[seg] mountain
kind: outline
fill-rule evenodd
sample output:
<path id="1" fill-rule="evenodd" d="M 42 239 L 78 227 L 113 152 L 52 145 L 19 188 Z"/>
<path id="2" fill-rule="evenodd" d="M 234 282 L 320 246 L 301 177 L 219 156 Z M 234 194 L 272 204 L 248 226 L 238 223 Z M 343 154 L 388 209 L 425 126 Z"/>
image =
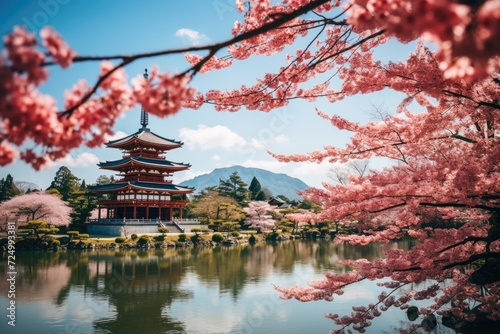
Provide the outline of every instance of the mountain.
<path id="1" fill-rule="evenodd" d="M 229 167 L 214 169 L 211 173 L 200 175 L 192 179 L 183 182 L 178 185 L 185 186 L 195 187 L 197 193 L 210 186 L 219 186 L 219 179 L 227 180 L 232 173 L 236 171 L 243 181 L 249 185 L 253 177 L 257 178 L 263 188 L 267 188 L 273 196 L 282 195 L 286 196 L 291 200 L 302 200 L 303 198 L 295 193 L 297 192 L 295 191 L 307 189 L 309 186 L 299 179 L 280 173 L 275 173 L 262 169 L 245 167 L 237 165 Z"/>
<path id="2" fill-rule="evenodd" d="M 14 181 L 14 185 L 20 190 L 24 192 L 25 192 L 30 189 L 33 190 L 39 190 L 43 189 L 39 186 L 37 184 L 25 181 Z"/>

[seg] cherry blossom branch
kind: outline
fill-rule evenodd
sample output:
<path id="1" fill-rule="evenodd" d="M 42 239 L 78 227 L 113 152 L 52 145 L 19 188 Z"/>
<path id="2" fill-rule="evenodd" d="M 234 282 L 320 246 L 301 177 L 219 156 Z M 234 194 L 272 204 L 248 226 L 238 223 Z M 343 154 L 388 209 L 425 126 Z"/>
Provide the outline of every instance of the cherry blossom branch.
<path id="1" fill-rule="evenodd" d="M 449 269 L 454 267 L 466 265 L 482 259 L 499 258 L 500 260 L 500 253 L 498 252 L 483 252 L 485 253 L 475 254 L 471 255 L 467 260 L 459 262 L 451 263 L 448 264 L 442 267 L 442 269 Z M 423 270 L 425 269 L 419 266 L 414 266 L 416 267 L 412 267 L 403 269 L 395 269 L 392 271 L 399 272 L 414 271 L 419 270 Z M 438 262 L 434 261 L 434 265 Z M 453 247 L 456 245 L 453 245 L 449 247 Z"/>
<path id="2" fill-rule="evenodd" d="M 320 64 L 332 58 L 334 58 L 351 50 L 359 47 L 363 44 L 370 40 L 383 34 L 386 31 L 381 30 L 366 37 L 349 46 L 342 49 L 332 54 L 327 57 L 321 58 L 330 51 L 344 35 L 349 36 L 352 31 L 348 30 L 332 45 L 320 56 L 315 58 L 319 60 L 314 63 L 314 59 L 309 62 L 307 70 L 304 73 L 314 68 Z M 264 96 L 255 101 L 240 103 L 242 104 L 230 103 L 223 103 L 214 101 L 212 102 L 209 100 L 204 100 L 204 103 L 215 104 L 213 105 L 223 104 L 229 106 L 241 106 L 246 105 L 250 103 L 258 103 L 264 101 L 280 100 L 281 99 L 266 98 L 269 96 L 278 89 L 283 87 L 282 83 L 275 88 Z M 267 85 L 257 91 L 253 91 L 246 94 L 235 95 L 231 98 L 245 97 L 249 97 L 257 94 L 269 88 Z M 291 65 L 290 63 L 287 67 L 277 74 L 274 80 L 277 80 Z M 286 92 L 291 87 L 291 83 L 285 90 Z M 314 40 L 313 38 L 311 42 L 306 49 L 307 50 Z M 287 101 L 293 99 L 293 97 L 287 97 Z M 296 74 L 291 77 L 294 78 L 298 76 L 298 74 Z M 313 97 L 316 97 L 322 96 L 318 94 Z M 306 98 L 305 96 L 301 96 L 298 98 Z"/>
<path id="3" fill-rule="evenodd" d="M 468 208 L 473 208 L 482 209 L 488 211 L 500 211 L 500 208 L 496 207 L 487 206 L 482 204 L 473 205 L 473 206 L 461 203 L 452 203 L 454 202 L 446 203 L 433 203 L 421 202 L 423 203 L 418 203 L 423 206 L 440 207 L 447 207 Z"/>
<path id="4" fill-rule="evenodd" d="M 350 50 L 359 46 L 368 41 L 385 33 L 386 31 L 382 29 L 377 32 L 370 35 L 362 39 L 348 47 L 345 48 L 323 59 L 322 59 L 313 65 L 315 66 L 327 60 L 335 57 Z"/>
<path id="5" fill-rule="evenodd" d="M 499 105 L 497 101 L 490 102 L 480 101 L 479 102 L 470 97 L 459 93 L 453 92 L 449 90 L 443 90 L 443 92 L 450 95 L 455 97 L 464 98 L 473 102 L 477 104 L 477 107 L 485 106 L 490 107 L 497 109 L 500 109 L 500 103 Z"/>
<path id="6" fill-rule="evenodd" d="M 475 243 L 481 241 L 488 242 L 492 241 L 490 238 L 486 237 L 468 237 L 462 241 L 455 244 L 449 246 L 439 251 L 438 253 L 441 253 L 448 250 L 465 244 L 469 242 L 473 242 Z"/>
<path id="7" fill-rule="evenodd" d="M 443 267 L 443 269 L 449 269 L 457 266 L 461 266 L 469 264 L 481 259 L 486 259 L 495 258 L 500 259 L 500 252 L 486 252 L 484 253 L 471 255 L 468 260 L 463 261 L 449 264 Z"/>
<path id="8" fill-rule="evenodd" d="M 60 114 L 68 117 L 79 107 L 85 103 L 97 90 L 102 82 L 118 69 L 136 60 L 140 59 L 172 54 L 176 54 L 193 51 L 209 50 L 209 54 L 203 58 L 200 62 L 176 76 L 181 77 L 191 72 L 191 76 L 196 74 L 208 60 L 214 56 L 216 52 L 226 47 L 248 39 L 259 35 L 279 27 L 285 23 L 290 21 L 300 16 L 329 1 L 330 0 L 314 0 L 307 4 L 290 13 L 283 14 L 277 17 L 272 21 L 260 27 L 241 34 L 223 42 L 203 46 L 166 50 L 154 52 L 144 53 L 133 55 L 118 55 L 105 57 L 99 56 L 87 56 L 75 57 L 73 62 L 122 59 L 123 61 L 101 77 L 93 87 L 78 103 L 64 111 Z M 42 66 L 54 65 L 56 62 L 45 62 Z"/>
<path id="9" fill-rule="evenodd" d="M 379 300 L 376 304 L 374 304 L 369 307 L 362 313 L 360 315 L 364 320 L 364 316 L 368 315 L 370 311 L 377 309 L 377 306 L 383 303 L 394 293 L 403 287 L 411 283 L 409 282 L 405 282 L 407 283 L 402 283 L 387 294 L 384 298 L 380 299 Z M 347 323 L 342 326 L 340 330 L 344 329 L 348 326 L 354 323 L 354 321 L 349 324 Z"/>

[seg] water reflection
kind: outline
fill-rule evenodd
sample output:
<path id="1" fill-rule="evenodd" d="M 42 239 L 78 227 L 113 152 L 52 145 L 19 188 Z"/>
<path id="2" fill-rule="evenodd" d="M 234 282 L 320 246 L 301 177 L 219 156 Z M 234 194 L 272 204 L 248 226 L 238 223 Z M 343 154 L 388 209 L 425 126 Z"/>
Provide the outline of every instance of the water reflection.
<path id="1" fill-rule="evenodd" d="M 227 247 L 184 249 L 161 249 L 146 251 L 129 250 L 125 251 L 71 251 L 54 253 L 40 252 L 17 252 L 16 257 L 17 274 L 16 289 L 16 300 L 19 318 L 17 332 L 76 333 L 94 332 L 99 333 L 191 333 L 202 332 L 196 328 L 209 328 L 213 321 L 212 332 L 227 332 L 241 326 L 242 318 L 236 314 L 247 312 L 247 306 L 259 289 L 269 289 L 269 280 L 274 280 L 274 284 L 288 285 L 281 278 L 292 279 L 300 273 L 311 272 L 316 276 L 307 279 L 315 279 L 325 271 L 341 272 L 348 269 L 336 264 L 336 260 L 365 258 L 372 260 L 383 255 L 380 245 L 359 246 L 339 245 L 323 241 L 298 240 L 294 241 Z M 200 305 L 218 305 L 219 310 L 226 310 L 220 314 L 213 310 L 208 317 L 203 319 L 204 327 L 194 323 L 201 317 L 189 311 L 200 309 Z M 7 259 L 4 255 L 0 269 L 0 283 L 2 308 L 8 301 L 3 291 L 7 291 Z M 409 248 L 412 241 L 404 241 L 388 247 Z M 1 322 L 0 330 L 3 334 L 11 332 L 12 328 Z M 219 305 L 217 300 L 224 300 L 226 295 L 230 297 L 229 305 Z M 332 329 L 333 324 L 326 319 L 324 326 L 326 330 Z M 291 324 L 290 315 L 286 313 L 283 317 L 285 323 Z M 267 292 L 272 300 L 278 296 L 273 292 Z M 301 332 L 292 327 L 289 332 Z M 281 322 L 280 332 L 286 331 Z M 267 332 L 273 332 L 270 324 Z"/>

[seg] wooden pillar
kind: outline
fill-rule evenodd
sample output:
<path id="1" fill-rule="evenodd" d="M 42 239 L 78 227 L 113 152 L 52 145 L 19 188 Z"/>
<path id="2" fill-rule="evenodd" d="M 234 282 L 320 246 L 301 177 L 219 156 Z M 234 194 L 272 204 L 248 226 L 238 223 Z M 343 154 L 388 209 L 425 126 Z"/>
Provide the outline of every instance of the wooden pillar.
<path id="1" fill-rule="evenodd" d="M 179 220 L 182 220 L 182 207 L 179 207 Z"/>
<path id="2" fill-rule="evenodd" d="M 134 219 L 138 218 L 136 216 L 136 207 L 134 204 L 133 211 L 133 219 Z"/>
<path id="3" fill-rule="evenodd" d="M 149 207 L 147 204 L 146 209 L 146 219 L 149 219 Z"/>
<path id="4" fill-rule="evenodd" d="M 161 213 L 161 206 L 160 204 L 158 211 L 159 209 L 158 216 L 158 220 L 161 221 L 161 216 L 162 218 Z"/>

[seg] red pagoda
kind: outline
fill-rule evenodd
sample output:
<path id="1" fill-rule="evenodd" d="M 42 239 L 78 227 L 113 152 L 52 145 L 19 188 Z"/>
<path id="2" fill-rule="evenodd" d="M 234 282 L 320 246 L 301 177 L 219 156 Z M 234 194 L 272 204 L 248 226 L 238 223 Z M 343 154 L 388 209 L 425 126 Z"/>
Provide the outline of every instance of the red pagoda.
<path id="1" fill-rule="evenodd" d="M 89 186 L 90 190 L 95 193 L 108 194 L 108 198 L 100 201 L 99 206 L 99 219 L 90 225 L 113 224 L 133 225 L 142 224 L 168 224 L 173 221 L 174 209 L 179 219 L 182 219 L 182 208 L 187 205 L 187 201 L 179 199 L 180 195 L 192 193 L 194 188 L 180 186 L 173 184 L 171 180 L 167 180 L 173 173 L 189 169 L 190 165 L 166 160 L 165 155 L 168 151 L 181 147 L 184 143 L 162 137 L 150 131 L 148 127 L 148 113 L 141 107 L 141 128 L 135 133 L 120 139 L 107 142 L 106 147 L 122 149 L 123 154 L 122 159 L 118 160 L 102 162 L 98 164 L 101 169 L 113 170 L 118 172 L 118 178 L 115 183 L 103 185 Z M 107 213 L 106 218 L 101 218 L 101 209 L 106 209 Z M 93 231 L 99 234 L 107 234 L 100 231 Z M 143 77 L 147 78 L 147 70 Z"/>

